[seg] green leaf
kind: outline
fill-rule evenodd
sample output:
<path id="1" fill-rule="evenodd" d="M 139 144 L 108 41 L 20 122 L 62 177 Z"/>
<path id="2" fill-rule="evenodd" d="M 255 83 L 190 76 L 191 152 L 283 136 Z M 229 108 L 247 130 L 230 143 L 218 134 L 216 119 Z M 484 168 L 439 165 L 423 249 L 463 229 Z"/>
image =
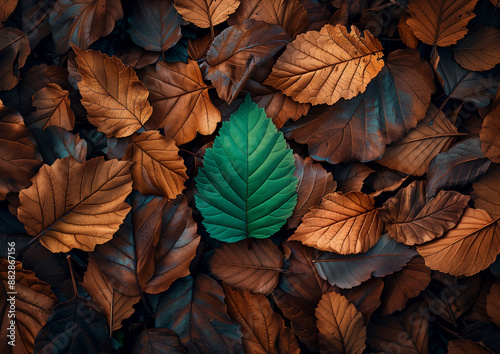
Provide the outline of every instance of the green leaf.
<path id="1" fill-rule="evenodd" d="M 282 133 L 277 131 L 271 119 L 267 118 L 264 110 L 258 107 L 247 95 L 244 101 L 228 121 L 223 123 L 218 136 L 215 140 L 212 148 L 206 150 L 203 166 L 195 179 L 198 193 L 195 197 L 197 206 L 204 218 L 203 223 L 210 235 L 220 241 L 235 242 L 249 237 L 266 238 L 278 231 L 292 213 L 297 200 L 296 191 L 298 180 L 293 174 L 295 169 L 292 151 L 287 148 Z"/>

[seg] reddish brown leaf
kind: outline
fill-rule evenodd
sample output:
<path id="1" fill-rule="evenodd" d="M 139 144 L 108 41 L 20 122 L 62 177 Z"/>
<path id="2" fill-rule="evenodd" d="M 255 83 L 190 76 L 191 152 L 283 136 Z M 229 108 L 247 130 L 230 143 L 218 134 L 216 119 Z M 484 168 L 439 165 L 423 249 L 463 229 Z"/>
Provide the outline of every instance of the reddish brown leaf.
<path id="1" fill-rule="evenodd" d="M 488 315 L 495 324 L 500 327 L 500 282 L 497 280 L 491 287 L 489 294 L 487 296 L 486 310 Z"/>
<path id="2" fill-rule="evenodd" d="M 14 11 L 18 3 L 18 0 L 0 0 L 0 22 L 5 22 Z"/>
<path id="3" fill-rule="evenodd" d="M 367 324 L 372 314 L 381 304 L 381 296 L 384 286 L 384 281 L 380 278 L 372 278 L 351 289 L 345 289 L 337 288 L 335 291 L 342 295 L 358 309 L 362 314 L 364 318 L 364 323 Z"/>
<path id="4" fill-rule="evenodd" d="M 250 240 L 244 240 L 234 243 L 227 243 L 216 249 L 210 259 L 209 264 L 211 269 L 215 276 L 232 286 L 241 289 L 246 289 L 252 292 L 268 295 L 276 288 L 278 281 L 279 274 L 283 265 L 283 256 L 278 247 L 274 245 L 270 239 L 254 239 Z"/>
<path id="5" fill-rule="evenodd" d="M 490 351 L 487 350 L 480 345 L 471 340 L 464 339 L 460 340 L 450 340 L 447 349 L 449 354 L 490 354 Z M 496 0 L 491 0 L 494 1 Z"/>
<path id="6" fill-rule="evenodd" d="M 495 163 L 500 163 L 500 138 L 499 140 L 500 132 L 500 103 L 495 105 L 492 111 L 485 117 L 483 121 L 482 128 L 479 134 L 481 141 L 481 149 L 485 156 L 490 160 Z"/>
<path id="7" fill-rule="evenodd" d="M 456 227 L 448 231 L 445 235 L 440 238 L 422 245 L 417 246 L 417 251 L 425 260 L 425 264 L 430 268 L 454 275 L 462 275 L 471 276 L 488 267 L 495 259 L 500 252 L 500 226 L 499 219 L 492 220 L 488 213 L 480 209 L 466 208 L 459 222 Z"/>
<path id="8" fill-rule="evenodd" d="M 194 139 L 198 131 L 205 135 L 212 134 L 221 118 L 220 113 L 211 102 L 208 93 L 209 87 L 204 83 L 199 67 L 195 61 L 188 61 L 188 63 L 178 62 L 171 63 L 159 62 L 155 68 L 148 67 L 140 73 L 140 77 L 150 92 L 149 101 L 153 108 L 152 116 L 145 125 L 146 129 L 153 129 L 164 128 L 165 136 L 173 139 L 179 145 L 186 143 Z"/>
<path id="9" fill-rule="evenodd" d="M 319 347 L 321 353 L 362 353 L 366 346 L 366 328 L 363 321 L 363 317 L 353 304 L 348 301 L 345 297 L 335 292 L 324 294 L 320 301 L 316 310 L 317 326 L 319 330 Z"/>
<path id="10" fill-rule="evenodd" d="M 474 183 L 473 186 L 472 198 L 476 207 L 487 211 L 493 219 L 500 217 L 500 166 L 497 165 L 486 174 Z"/>
<path id="11" fill-rule="evenodd" d="M 409 16 L 405 14 L 400 19 L 398 25 L 398 31 L 401 38 L 401 39 L 406 46 L 412 49 L 417 49 L 418 43 L 418 39 L 413 32 L 411 28 L 407 23 Z"/>
<path id="12" fill-rule="evenodd" d="M 0 28 L 0 58 L 2 58 L 0 65 L 0 91 L 13 89 L 18 84 L 19 78 L 19 68 L 23 67 L 27 58 L 31 51 L 28 39 L 24 33 L 17 29 L 12 27 Z"/>
<path id="13" fill-rule="evenodd" d="M 380 309 L 382 316 L 388 315 L 400 310 L 404 309 L 408 300 L 416 296 L 427 287 L 431 279 L 430 275 L 431 271 L 424 263 L 423 257 L 415 257 L 401 270 L 384 278 L 384 287 L 381 298 L 382 302 Z"/>
<path id="14" fill-rule="evenodd" d="M 150 329 L 146 329 L 138 336 L 133 352 L 135 354 L 147 354 L 160 353 L 165 350 L 172 354 L 182 354 L 186 353 L 185 348 L 180 344 L 178 336 L 175 332 L 165 328 L 154 328 Z"/>
<path id="15" fill-rule="evenodd" d="M 300 241 L 304 244 L 322 250 L 336 252 L 342 254 L 349 254 L 365 252 L 371 247 L 376 244 L 382 233 L 383 225 L 380 220 L 378 212 L 374 206 L 374 199 L 360 192 L 351 192 L 346 194 L 338 193 L 331 193 L 324 196 L 320 205 L 313 209 L 303 217 L 302 222 L 289 240 Z"/>
<path id="16" fill-rule="evenodd" d="M 141 133 L 135 137 L 124 155 L 123 160 L 132 161 L 133 164 L 131 168 L 132 176 L 134 182 L 133 187 L 145 195 L 151 194 L 163 196 L 173 200 L 185 188 L 184 183 L 188 178 L 183 160 L 178 154 L 178 149 L 175 144 L 174 141 L 163 136 L 156 130 Z"/>
<path id="17" fill-rule="evenodd" d="M 264 295 L 252 294 L 248 290 L 242 291 L 236 290 L 225 284 L 223 284 L 225 296 L 224 300 L 227 306 L 229 316 L 234 320 L 240 324 L 243 335 L 242 340 L 245 352 L 252 353 L 300 353 L 298 344 L 291 330 L 285 326 L 283 319 L 276 313 L 272 309 L 268 300 Z M 285 348 L 289 349 L 286 352 L 281 350 Z"/>
<path id="18" fill-rule="evenodd" d="M 73 112 L 70 107 L 70 103 L 69 92 L 63 89 L 58 85 L 54 83 L 49 83 L 46 87 L 36 92 L 33 96 L 33 106 L 38 109 L 29 116 L 28 125 L 32 128 L 44 129 L 49 126 L 55 126 L 63 128 L 69 131 L 73 129 L 75 124 L 75 117 Z"/>
<path id="19" fill-rule="evenodd" d="M 0 200 L 4 200 L 9 192 L 16 193 L 22 189 L 30 186 L 30 178 L 34 175 L 33 171 L 42 164 L 36 145 L 18 112 L 4 106 L 0 100 Z"/>
<path id="20" fill-rule="evenodd" d="M 483 71 L 491 69 L 500 63 L 500 31 L 492 27 L 479 27 L 470 33 L 453 48 L 455 60 L 465 69 L 473 71 Z"/>
<path id="21" fill-rule="evenodd" d="M 316 163 L 309 157 L 304 160 L 298 155 L 294 153 L 295 163 L 295 170 L 294 175 L 299 178 L 299 183 L 297 189 L 297 203 L 292 215 L 288 220 L 288 225 L 290 228 L 294 228 L 298 226 L 303 216 L 308 212 L 310 208 L 315 207 L 320 203 L 323 196 L 334 191 L 336 187 L 336 183 L 333 179 L 331 173 L 327 172 L 321 165 Z"/>
<path id="22" fill-rule="evenodd" d="M 20 192 L 20 206 L 18 210 L 18 218 L 25 226 L 28 233 L 34 236 L 38 236 L 41 243 L 52 252 L 67 252 L 74 248 L 82 249 L 86 251 L 93 251 L 95 246 L 109 241 L 122 223 L 130 208 L 125 199 L 132 189 L 129 163 L 115 160 L 105 161 L 103 157 L 96 158 L 80 163 L 69 156 L 55 162 L 52 166 L 44 165 L 32 180 L 32 186 Z"/>
<path id="23" fill-rule="evenodd" d="M 195 61 L 205 59 L 207 53 L 210 47 L 212 42 L 212 38 L 210 32 L 203 37 L 195 39 L 188 39 L 187 51 L 190 58 Z M 215 32 L 216 35 L 220 34 L 220 31 Z"/>
<path id="24" fill-rule="evenodd" d="M 103 312 L 106 316 L 110 331 L 110 336 L 114 330 L 117 330 L 122 327 L 121 322 L 131 316 L 134 311 L 133 305 L 137 303 L 140 299 L 140 296 L 133 296 L 133 297 L 124 295 L 112 288 L 108 281 L 101 273 L 96 263 L 92 261 L 89 261 L 86 272 L 85 272 L 82 285 L 87 292 L 91 297 L 93 301 Z"/>
<path id="25" fill-rule="evenodd" d="M 175 0 L 175 7 L 185 20 L 191 22 L 198 27 L 203 28 L 210 28 L 227 20 L 230 14 L 234 13 L 240 4 L 240 0 L 224 0 L 220 1 L 216 0 Z"/>
<path id="26" fill-rule="evenodd" d="M 107 136 L 126 137 L 138 130 L 149 118 L 152 112 L 152 108 L 147 100 L 148 92 L 131 67 L 126 67 L 117 57 L 110 57 L 99 52 L 91 50 L 84 51 L 73 45 L 76 55 L 76 61 L 78 65 L 78 71 L 82 79 L 78 84 L 82 97 L 81 102 L 88 112 L 88 120 Z"/>
<path id="27" fill-rule="evenodd" d="M 45 324 L 53 307 L 57 302 L 57 298 L 50 289 L 50 285 L 38 279 L 32 271 L 23 269 L 21 263 L 12 261 L 2 258 L 0 261 L 0 301 L 2 301 L 0 308 L 1 327 L 0 332 L 1 337 L 0 346 L 2 353 L 10 353 L 17 354 L 33 352 L 33 348 L 36 335 Z M 10 276 L 13 271 L 15 274 L 15 284 L 11 286 L 12 282 Z M 10 292 L 16 292 L 15 295 L 7 294 Z M 12 341 L 16 346 L 8 345 Z M 14 330 L 9 330 L 13 323 Z M 16 317 L 11 317 L 13 312 Z M 13 298 L 15 301 L 8 301 Z M 12 334 L 12 338 L 7 336 Z"/>
<path id="28" fill-rule="evenodd" d="M 426 202 L 425 198 L 426 188 L 425 182 L 421 181 L 414 181 L 407 187 L 401 190 L 393 197 L 386 201 L 379 210 L 382 220 L 386 225 L 389 235 L 398 242 L 404 243 L 410 246 L 427 242 L 440 237 L 447 231 L 455 226 L 458 222 L 470 198 L 470 197 L 454 191 L 441 191 L 434 197 L 430 201 Z"/>
<path id="29" fill-rule="evenodd" d="M 381 166 L 377 166 L 376 173 L 370 175 L 367 179 L 366 184 L 372 188 L 375 191 L 369 194 L 369 195 L 375 198 L 385 192 L 391 192 L 396 190 L 410 177 L 403 173 Z"/>

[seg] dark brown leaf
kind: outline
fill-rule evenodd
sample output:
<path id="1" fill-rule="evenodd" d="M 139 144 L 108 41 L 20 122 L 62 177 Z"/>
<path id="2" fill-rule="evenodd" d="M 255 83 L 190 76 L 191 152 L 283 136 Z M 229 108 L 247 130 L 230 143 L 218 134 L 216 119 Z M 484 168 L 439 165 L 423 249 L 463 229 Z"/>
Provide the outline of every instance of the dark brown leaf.
<path id="1" fill-rule="evenodd" d="M 490 160 L 495 163 L 500 163 L 500 138 L 499 140 L 500 132 L 500 103 L 497 103 L 489 114 L 485 117 L 483 121 L 482 128 L 479 134 L 481 141 L 481 149 L 485 156 Z"/>
<path id="2" fill-rule="evenodd" d="M 23 67 L 27 58 L 31 51 L 28 39 L 24 33 L 17 29 L 12 27 L 0 28 L 0 91 L 13 89 L 18 84 L 19 78 L 19 68 Z"/>
<path id="3" fill-rule="evenodd" d="M 476 207 L 487 211 L 493 219 L 500 217 L 500 166 L 498 164 L 485 175 L 476 181 L 473 185 L 474 190 L 471 194 Z"/>

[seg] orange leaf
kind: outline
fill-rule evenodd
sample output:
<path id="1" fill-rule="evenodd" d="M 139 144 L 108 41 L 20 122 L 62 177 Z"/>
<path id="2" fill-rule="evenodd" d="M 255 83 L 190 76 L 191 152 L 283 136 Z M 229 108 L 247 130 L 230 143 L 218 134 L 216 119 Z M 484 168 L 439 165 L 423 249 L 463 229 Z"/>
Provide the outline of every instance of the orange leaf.
<path id="1" fill-rule="evenodd" d="M 0 200 L 4 200 L 9 192 L 16 193 L 22 189 L 30 186 L 30 178 L 35 174 L 31 172 L 42 164 L 41 159 L 37 150 L 37 146 L 31 137 L 30 133 L 24 124 L 22 117 L 15 111 L 4 106 L 0 100 Z"/>
<path id="2" fill-rule="evenodd" d="M 215 250 L 209 262 L 210 267 L 215 276 L 230 285 L 237 288 L 243 289 L 247 289 L 253 292 L 267 295 L 271 293 L 276 287 L 283 262 L 283 256 L 280 250 L 273 243 L 270 239 L 253 239 L 252 241 L 244 240 L 234 243 L 226 243 Z M 250 248 L 248 242 L 252 242 Z"/>
<path id="3" fill-rule="evenodd" d="M 32 128 L 44 129 L 49 126 L 55 126 L 63 128 L 69 131 L 73 129 L 75 124 L 75 117 L 73 112 L 70 107 L 69 91 L 64 90 L 58 85 L 50 82 L 48 85 L 37 92 L 33 95 L 33 106 L 37 108 L 37 109 L 30 117 L 28 125 Z"/>
<path id="4" fill-rule="evenodd" d="M 319 344 L 321 353 L 362 353 L 365 348 L 366 334 L 366 330 L 362 314 L 345 297 L 335 292 L 331 292 L 323 295 L 316 309 L 317 326 L 319 330 Z"/>
<path id="5" fill-rule="evenodd" d="M 418 45 L 418 39 L 413 32 L 411 28 L 407 23 L 409 16 L 405 14 L 400 19 L 398 25 L 398 31 L 402 41 L 406 46 L 412 49 L 417 49 Z"/>
<path id="6" fill-rule="evenodd" d="M 489 292 L 487 296 L 486 305 L 486 310 L 488 315 L 495 324 L 500 327 L 500 282 L 497 280 L 491 287 Z"/>
<path id="7" fill-rule="evenodd" d="M 360 192 L 351 192 L 346 194 L 338 193 L 331 193 L 324 196 L 319 207 L 313 209 L 303 217 L 302 222 L 289 240 L 301 241 L 305 245 L 317 248 L 321 250 L 334 252 L 342 254 L 352 254 L 365 252 L 377 243 L 382 233 L 383 225 L 374 204 L 374 199 Z"/>
<path id="8" fill-rule="evenodd" d="M 492 111 L 485 117 L 483 121 L 482 128 L 479 134 L 481 141 L 481 149 L 485 156 L 490 160 L 495 163 L 500 163 L 500 138 L 499 140 L 500 132 L 500 102 L 494 106 Z"/>
<path id="9" fill-rule="evenodd" d="M 350 99 L 365 91 L 368 84 L 380 71 L 384 65 L 382 47 L 379 41 L 372 36 L 370 32 L 364 30 L 363 34 L 353 25 L 349 34 L 347 28 L 341 25 L 326 25 L 319 31 L 310 31 L 297 37 L 294 41 L 289 44 L 274 66 L 271 74 L 264 84 L 273 86 L 300 103 L 310 103 L 314 105 L 325 103 L 332 105 L 341 98 Z"/>
<path id="10" fill-rule="evenodd" d="M 118 58 L 105 55 L 93 50 L 84 51 L 73 45 L 76 55 L 76 61 L 78 65 L 78 72 L 82 78 L 78 85 L 82 97 L 81 102 L 88 112 L 88 120 L 107 136 L 126 137 L 138 130 L 149 118 L 152 112 L 152 108 L 147 100 L 148 92 L 131 67 L 126 67 Z"/>
<path id="11" fill-rule="evenodd" d="M 0 67 L 0 91 L 13 89 L 18 84 L 19 80 L 19 69 L 23 67 L 27 58 L 31 51 L 28 39 L 25 34 L 16 28 L 7 27 L 0 29 L 0 56 L 1 60 Z"/>
<path id="12" fill-rule="evenodd" d="M 191 22 L 198 27 L 203 28 L 210 28 L 227 20 L 230 14 L 234 13 L 240 4 L 240 0 L 175 0 L 175 7 L 185 20 Z"/>
<path id="13" fill-rule="evenodd" d="M 473 186 L 472 198 L 476 207 L 484 210 L 488 212 L 492 218 L 496 218 L 500 217 L 500 166 L 497 165 L 489 172 L 474 183 Z"/>
<path id="14" fill-rule="evenodd" d="M 212 134 L 221 118 L 220 113 L 211 102 L 208 92 L 209 87 L 204 82 L 198 64 L 194 61 L 189 60 L 187 64 L 182 62 L 166 63 L 162 61 L 156 64 L 155 68 L 147 67 L 141 72 L 140 77 L 150 92 L 149 100 L 154 109 L 152 115 L 145 125 L 146 129 L 154 129 L 163 128 L 166 137 L 173 139 L 177 145 L 182 145 L 194 139 L 197 132 L 206 135 Z"/>
<path id="15" fill-rule="evenodd" d="M 425 263 L 429 268 L 454 275 L 462 275 L 471 276 L 487 268 L 495 259 L 500 252 L 500 226 L 499 219 L 493 220 L 484 210 L 478 209 L 467 208 L 464 212 L 459 222 L 456 227 L 448 231 L 445 235 L 440 238 L 425 244 L 417 246 L 418 253 L 425 259 Z"/>
<path id="16" fill-rule="evenodd" d="M 23 269 L 21 263 L 16 261 L 15 265 L 3 257 L 0 261 L 0 297 L 3 303 L 0 307 L 1 330 L 0 351 L 3 353 L 29 353 L 33 352 L 35 337 L 45 324 L 50 314 L 52 308 L 57 303 L 57 299 L 50 288 L 50 285 L 38 279 L 32 271 Z M 11 283 L 10 276 L 12 271 L 11 264 L 14 266 L 15 278 L 15 284 L 13 289 L 10 285 Z M 14 328 L 14 339 L 7 337 L 12 333 L 8 329 L 13 319 L 15 321 Z M 7 345 L 12 339 L 16 346 Z M 15 319 L 11 315 L 11 309 L 14 309 Z M 13 296 L 7 293 L 13 291 L 17 293 Z M 8 301 L 14 296 L 14 303 Z"/>
<path id="17" fill-rule="evenodd" d="M 94 158 L 81 164 L 69 156 L 55 162 L 52 166 L 44 165 L 32 180 L 32 186 L 20 192 L 20 206 L 18 210 L 18 218 L 25 226 L 28 234 L 39 237 L 42 244 L 52 252 L 69 252 L 73 247 L 87 251 L 93 251 L 96 244 L 101 244 L 109 241 L 122 223 L 130 208 L 125 199 L 132 189 L 132 182 L 128 163 L 115 160 L 105 161 L 103 157 Z"/>
<path id="18" fill-rule="evenodd" d="M 242 291 L 236 290 L 225 284 L 223 284 L 225 296 L 224 300 L 227 306 L 227 311 L 230 317 L 240 324 L 243 335 L 242 340 L 245 352 L 252 353 L 294 353 L 298 354 L 300 352 L 297 341 L 291 330 L 285 326 L 283 319 L 276 313 L 272 309 L 268 300 L 264 295 L 252 294 L 248 290 Z M 284 347 L 288 347 L 286 352 L 281 350 Z"/>
<path id="19" fill-rule="evenodd" d="M 123 159 L 134 162 L 131 168 L 132 176 L 134 183 L 134 188 L 145 195 L 151 194 L 163 196 L 173 199 L 185 188 L 184 183 L 188 178 L 183 160 L 178 154 L 178 149 L 173 140 L 164 137 L 157 131 L 147 131 L 136 136 L 128 147 Z"/>
<path id="20" fill-rule="evenodd" d="M 471 71 L 484 71 L 494 68 L 500 61 L 500 31 L 492 27 L 479 27 L 470 33 L 453 48 L 454 59 L 464 68 Z"/>
<path id="21" fill-rule="evenodd" d="M 411 16 L 406 22 L 412 29 L 415 35 L 424 43 L 430 45 L 435 45 L 443 47 L 449 46 L 456 43 L 465 36 L 468 30 L 466 26 L 475 15 L 473 11 L 476 4 L 477 0 L 444 0 L 440 1 L 430 0 L 413 0 L 408 3 L 408 9 Z"/>
<path id="22" fill-rule="evenodd" d="M 18 0 L 1 0 L 0 3 L 0 22 L 5 22 L 14 11 L 18 3 Z"/>

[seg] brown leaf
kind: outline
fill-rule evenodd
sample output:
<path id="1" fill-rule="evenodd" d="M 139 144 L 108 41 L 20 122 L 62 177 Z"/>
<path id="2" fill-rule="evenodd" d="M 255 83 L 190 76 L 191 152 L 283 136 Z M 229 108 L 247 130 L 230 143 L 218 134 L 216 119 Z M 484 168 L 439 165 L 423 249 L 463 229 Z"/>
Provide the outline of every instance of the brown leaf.
<path id="1" fill-rule="evenodd" d="M 458 222 L 470 198 L 470 197 L 454 191 L 441 191 L 427 203 L 425 199 L 426 187 L 425 182 L 421 181 L 414 181 L 408 186 L 401 190 L 393 197 L 387 200 L 379 210 L 381 218 L 385 224 L 390 237 L 397 241 L 411 246 L 415 244 L 421 244 L 440 237 L 447 231 L 455 226 Z"/>
<path id="2" fill-rule="evenodd" d="M 471 194 L 474 203 L 477 208 L 483 209 L 489 213 L 492 218 L 496 218 L 500 217 L 500 166 L 497 165 L 490 171 L 486 175 L 482 177 L 473 184 L 474 191 Z"/>
<path id="3" fill-rule="evenodd" d="M 361 191 L 364 184 L 364 180 L 372 173 L 375 171 L 364 164 L 355 162 L 349 164 L 343 165 L 345 164 L 332 165 L 333 173 L 335 180 L 337 183 L 337 191 L 344 193 L 357 191 Z"/>
<path id="4" fill-rule="evenodd" d="M 491 112 L 484 118 L 481 131 L 480 130 L 479 135 L 481 142 L 481 149 L 485 156 L 490 160 L 495 163 L 500 163 L 500 138 L 499 140 L 500 132 L 500 103 L 495 105 Z"/>
<path id="5" fill-rule="evenodd" d="M 240 4 L 240 0 L 175 0 L 175 7 L 181 16 L 186 20 L 201 28 L 210 28 L 227 20 L 230 14 L 234 13 Z"/>
<path id="6" fill-rule="evenodd" d="M 50 82 L 47 86 L 36 92 L 33 96 L 33 106 L 38 109 L 30 115 L 27 124 L 32 128 L 44 129 L 49 126 L 55 126 L 63 128 L 69 131 L 73 129 L 75 124 L 75 117 L 73 112 L 70 107 L 69 91 L 64 90 L 58 85 Z"/>
<path id="7" fill-rule="evenodd" d="M 381 296 L 384 286 L 384 281 L 380 278 L 373 277 L 359 285 L 350 289 L 346 289 L 336 288 L 335 291 L 342 295 L 360 311 L 364 318 L 364 323 L 367 324 L 372 314 L 381 304 Z"/>
<path id="8" fill-rule="evenodd" d="M 121 322 L 131 316 L 135 309 L 132 307 L 140 300 L 140 296 L 127 296 L 112 288 L 109 282 L 101 273 L 97 264 L 90 259 L 85 273 L 82 284 L 84 288 L 91 297 L 93 301 L 103 312 L 106 316 L 110 331 L 110 335 L 114 331 L 122 327 Z"/>
<path id="9" fill-rule="evenodd" d="M 465 339 L 459 340 L 453 340 L 449 341 L 447 349 L 449 354 L 490 354 L 490 351 L 487 350 L 480 345 L 471 340 Z"/>
<path id="10" fill-rule="evenodd" d="M 178 336 L 175 332 L 165 328 L 149 328 L 151 329 L 146 329 L 138 336 L 133 352 L 135 354 L 149 354 L 160 353 L 166 350 L 170 354 L 181 354 L 186 353 L 185 348 L 180 344 Z"/>
<path id="11" fill-rule="evenodd" d="M 0 22 L 5 22 L 14 11 L 18 3 L 18 0 L 0 0 Z"/>
<path id="12" fill-rule="evenodd" d="M 41 159 L 37 150 L 37 146 L 31 136 L 29 131 L 24 124 L 22 117 L 15 111 L 4 106 L 0 100 L 0 200 L 4 200 L 9 192 L 16 193 L 22 189 L 30 186 L 30 178 L 34 175 L 33 171 L 42 164 Z"/>
<path id="13" fill-rule="evenodd" d="M 368 339 L 368 344 L 377 351 L 390 352 L 395 352 L 409 354 L 429 354 L 428 334 L 429 328 L 429 309 L 427 305 L 418 303 L 406 308 L 399 316 L 391 316 L 377 317 L 373 316 L 367 329 Z"/>
<path id="14" fill-rule="evenodd" d="M 246 19 L 253 19 L 282 26 L 294 39 L 299 34 L 305 32 L 309 25 L 309 20 L 305 10 L 298 0 L 246 0 L 241 4 L 233 15 L 229 18 L 228 23 L 231 25 L 237 24 L 241 25 Z"/>
<path id="15" fill-rule="evenodd" d="M 471 32 L 453 48 L 454 59 L 465 69 L 473 71 L 484 71 L 494 68 L 500 61 L 500 31 L 492 27 L 479 27 Z"/>
<path id="16" fill-rule="evenodd" d="M 417 49 L 418 45 L 418 39 L 411 28 L 407 23 L 409 16 L 405 14 L 400 18 L 398 25 L 398 31 L 402 41 L 406 46 L 412 49 Z"/>
<path id="17" fill-rule="evenodd" d="M 44 165 L 32 180 L 32 186 L 20 192 L 20 206 L 18 210 L 18 218 L 25 226 L 28 234 L 39 237 L 40 242 L 52 252 L 69 252 L 73 247 L 87 251 L 93 251 L 96 244 L 101 244 L 109 241 L 122 223 L 130 208 L 125 199 L 132 189 L 132 183 L 128 162 L 122 162 L 115 160 L 105 161 L 103 157 L 94 158 L 81 164 L 69 156 L 55 162 L 52 166 Z"/>
<path id="18" fill-rule="evenodd" d="M 465 36 L 468 30 L 466 26 L 475 15 L 473 11 L 476 4 L 477 0 L 445 0 L 441 1 L 427 0 L 413 0 L 408 2 L 408 9 L 411 16 L 406 22 L 412 29 L 415 35 L 424 43 L 430 45 L 435 45 L 443 47 L 449 46 L 456 43 Z"/>
<path id="19" fill-rule="evenodd" d="M 27 58 L 31 51 L 28 39 L 25 34 L 16 28 L 7 27 L 0 29 L 0 58 L 2 58 L 0 65 L 0 91 L 13 89 L 18 84 L 19 80 L 19 68 L 23 67 Z"/>
<path id="20" fill-rule="evenodd" d="M 323 295 L 316 310 L 317 326 L 319 330 L 319 345 L 321 353 L 362 353 L 366 346 L 366 329 L 362 314 L 343 296 L 335 292 L 331 292 Z"/>
<path id="21" fill-rule="evenodd" d="M 76 2 L 71 0 L 58 0 L 51 11 L 49 19 L 55 46 L 55 54 L 59 55 L 67 52 L 72 44 L 82 49 L 86 49 L 101 37 L 110 34 L 115 26 L 115 23 L 123 17 L 123 12 L 120 0 L 80 0 Z"/>
<path id="22" fill-rule="evenodd" d="M 133 187 L 145 195 L 151 194 L 163 196 L 173 200 L 185 188 L 184 183 L 188 178 L 183 159 L 179 156 L 177 147 L 174 141 L 161 135 L 158 131 L 153 130 L 142 133 L 134 137 L 125 154 L 122 160 L 132 161 L 133 163 L 131 170 L 134 183 Z"/>
<path id="23" fill-rule="evenodd" d="M 276 247 L 270 239 L 254 239 L 250 240 L 244 240 L 234 243 L 225 243 L 221 247 L 216 249 L 210 259 L 209 265 L 215 276 L 233 287 L 250 290 L 252 292 L 266 295 L 270 294 L 277 285 L 280 272 L 283 265 L 283 255 L 277 246 Z"/>
<path id="24" fill-rule="evenodd" d="M 209 78 L 216 89 L 219 97 L 229 103 L 240 93 L 249 79 L 256 70 L 271 58 L 282 48 L 288 43 L 290 38 L 283 28 L 278 25 L 269 24 L 254 20 L 248 20 L 244 24 L 232 26 L 226 29 L 214 39 L 210 48 L 206 55 L 205 76 Z"/>
<path id="25" fill-rule="evenodd" d="M 451 146 L 458 136 L 462 135 L 443 113 L 435 105 L 431 104 L 424 119 L 412 130 L 402 138 L 396 142 L 388 146 L 383 156 L 376 162 L 382 165 L 410 175 L 415 175 L 420 176 L 425 174 L 432 159 L 440 153 L 447 150 Z"/>
<path id="26" fill-rule="evenodd" d="M 335 252 L 342 254 L 352 254 L 365 252 L 371 247 L 376 244 L 382 233 L 383 225 L 374 206 L 374 199 L 360 192 L 352 192 L 345 194 L 335 192 L 324 196 L 319 207 L 313 209 L 303 217 L 302 222 L 289 240 L 301 241 L 305 245 L 317 248 L 321 250 Z"/>
<path id="27" fill-rule="evenodd" d="M 495 259 L 500 252 L 500 225 L 498 218 L 493 221 L 485 210 L 468 208 L 464 212 L 459 222 L 456 227 L 448 231 L 445 235 L 440 238 L 422 245 L 417 246 L 418 253 L 425 259 L 425 263 L 429 268 L 454 275 L 462 275 L 471 276 L 488 267 Z"/>
<path id="28" fill-rule="evenodd" d="M 205 59 L 207 53 L 210 47 L 212 42 L 212 38 L 210 33 L 207 33 L 204 37 L 200 38 L 193 39 L 188 39 L 188 43 L 187 48 L 188 54 L 191 59 L 196 61 Z M 214 35 L 219 35 L 221 31 L 215 31 Z"/>
<path id="29" fill-rule="evenodd" d="M 323 196 L 334 191 L 336 187 L 336 183 L 333 179 L 331 173 L 327 172 L 321 165 L 314 162 L 311 157 L 307 157 L 304 161 L 299 155 L 294 154 L 295 162 L 295 170 L 294 175 L 299 178 L 299 183 L 297 189 L 297 203 L 292 215 L 288 220 L 288 225 L 290 228 L 294 228 L 298 226 L 303 216 L 308 212 L 310 208 L 315 207 L 320 203 Z"/>
<path id="30" fill-rule="evenodd" d="M 488 315 L 495 324 L 500 327 L 500 282 L 497 280 L 491 287 L 488 295 L 487 296 L 486 310 Z"/>
<path id="31" fill-rule="evenodd" d="M 154 129 L 163 128 L 166 137 L 173 139 L 178 146 L 195 139 L 197 131 L 205 135 L 212 134 L 221 118 L 220 113 L 211 102 L 208 93 L 209 88 L 204 82 L 198 64 L 194 61 L 189 60 L 187 64 L 182 62 L 166 63 L 162 61 L 157 63 L 155 68 L 149 67 L 145 68 L 140 74 L 141 79 L 150 91 L 149 101 L 154 109 L 150 119 L 145 124 L 146 129 Z"/>
<path id="32" fill-rule="evenodd" d="M 381 315 L 385 316 L 404 309 L 408 300 L 415 297 L 423 290 L 427 287 L 431 279 L 431 270 L 425 265 L 422 257 L 415 257 L 401 270 L 385 277 L 384 280 L 384 287 L 381 298 L 382 299 L 382 303 L 380 307 Z"/>
<path id="33" fill-rule="evenodd" d="M 298 343 L 290 329 L 286 327 L 281 316 L 273 311 L 268 300 L 264 295 L 252 294 L 247 290 L 241 291 L 234 289 L 224 283 L 223 285 L 225 296 L 224 300 L 227 306 L 227 311 L 230 317 L 240 324 L 243 335 L 242 340 L 245 352 L 252 353 L 300 353 Z M 282 351 L 281 348 L 288 348 L 288 351 Z"/>
<path id="34" fill-rule="evenodd" d="M 53 307 L 57 302 L 57 298 L 50 289 L 50 285 L 38 279 L 32 271 L 23 269 L 20 262 L 15 262 L 2 258 L 0 261 L 0 301 L 2 301 L 2 305 L 0 305 L 0 312 L 1 324 L 0 335 L 2 339 L 0 342 L 0 351 L 3 353 L 32 353 L 36 335 L 45 324 Z M 15 273 L 15 286 L 11 287 L 10 275 L 13 270 Z M 14 320 L 14 331 L 8 330 Z M 12 346 L 7 343 L 11 341 L 17 346 Z M 14 295 L 8 293 L 13 291 L 17 293 Z M 15 313 L 15 318 L 12 317 L 11 313 Z M 7 336 L 13 334 L 14 338 Z M 14 297 L 14 301 L 8 301 Z"/>
<path id="35" fill-rule="evenodd" d="M 319 32 L 313 31 L 300 35 L 291 43 L 287 47 L 274 66 L 271 74 L 264 84 L 273 86 L 300 103 L 310 103 L 314 105 L 325 103 L 332 105 L 341 98 L 350 99 L 365 91 L 368 84 L 380 71 L 384 65 L 381 43 L 367 31 L 362 34 L 356 27 L 352 26 L 350 34 L 345 26 L 339 25 L 335 26 L 325 25 Z"/>
<path id="36" fill-rule="evenodd" d="M 372 188 L 375 191 L 369 194 L 369 195 L 375 198 L 385 192 L 391 192 L 396 190 L 410 177 L 405 174 L 382 166 L 376 166 L 376 173 L 370 175 L 367 179 L 366 184 Z"/>
<path id="37" fill-rule="evenodd" d="M 82 97 L 81 102 L 88 112 L 88 120 L 107 136 L 126 137 L 138 130 L 149 118 L 153 110 L 147 100 L 148 92 L 131 67 L 126 67 L 118 58 L 105 55 L 93 50 L 84 51 L 73 45 L 78 66 L 78 71 L 82 78 L 78 85 Z"/>

